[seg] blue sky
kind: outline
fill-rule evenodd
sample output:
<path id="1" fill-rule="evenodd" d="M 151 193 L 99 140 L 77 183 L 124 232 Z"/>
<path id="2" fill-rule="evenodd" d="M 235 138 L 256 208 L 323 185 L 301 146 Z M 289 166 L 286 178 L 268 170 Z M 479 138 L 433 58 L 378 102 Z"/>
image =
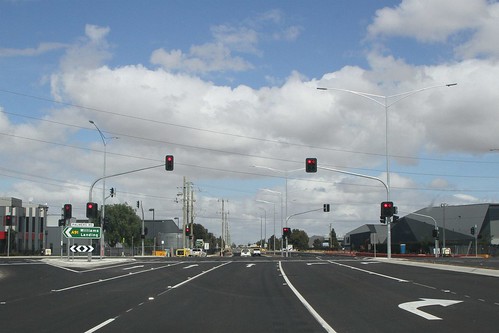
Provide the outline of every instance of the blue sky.
<path id="1" fill-rule="evenodd" d="M 73 203 L 75 214 L 83 217 L 90 184 L 102 174 L 103 146 L 100 137 L 88 120 L 93 120 L 108 137 L 120 137 L 107 142 L 107 173 L 120 173 L 162 163 L 165 154 L 175 154 L 176 168 L 172 174 L 158 168 L 107 180 L 106 187 L 116 187 L 118 195 L 107 203 L 131 203 L 142 199 L 145 208 L 155 208 L 157 218 L 181 216 L 180 206 L 175 201 L 184 175 L 196 188 L 196 221 L 216 233 L 220 224 L 220 199 L 229 200 L 231 238 L 236 244 L 259 240 L 261 207 L 270 213 L 271 207 L 255 200 L 280 201 L 280 197 L 262 189 L 270 189 L 285 194 L 285 173 L 254 167 L 256 165 L 286 171 L 302 168 L 306 157 L 318 157 L 319 165 L 386 179 L 384 108 L 366 98 L 340 91 L 318 91 L 317 87 L 345 89 L 385 96 L 456 82 L 455 88 L 440 87 L 420 92 L 390 106 L 388 135 L 390 160 L 391 196 L 401 212 L 407 213 L 429 205 L 498 202 L 499 155 L 488 150 L 499 147 L 497 86 L 499 47 L 495 41 L 499 28 L 499 4 L 495 1 L 476 0 L 330 1 L 6 1 L 0 1 L 0 132 L 2 140 L 0 168 L 0 195 L 49 205 L 52 215 L 66 202 Z M 288 173 L 288 215 L 332 203 L 332 212 L 304 215 L 292 220 L 293 226 L 305 230 L 310 236 L 326 234 L 330 224 L 341 235 L 365 223 L 377 223 L 380 203 L 386 195 L 381 185 L 362 178 L 322 171 L 312 175 L 294 171 Z M 93 193 L 100 199 L 99 183 Z"/>

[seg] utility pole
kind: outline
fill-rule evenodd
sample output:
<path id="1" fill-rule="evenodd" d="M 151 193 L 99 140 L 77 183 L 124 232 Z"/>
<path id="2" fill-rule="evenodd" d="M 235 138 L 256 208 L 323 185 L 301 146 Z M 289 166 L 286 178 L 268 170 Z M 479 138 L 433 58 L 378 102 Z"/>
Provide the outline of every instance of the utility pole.
<path id="1" fill-rule="evenodd" d="M 192 188 L 192 183 L 189 183 L 190 193 L 190 248 L 194 248 L 193 228 L 194 220 L 194 192 Z"/>
<path id="2" fill-rule="evenodd" d="M 186 195 L 186 178 L 184 175 L 183 180 L 183 199 L 182 197 L 183 203 L 183 216 L 182 223 L 183 221 L 182 234 L 182 248 L 186 249 L 185 248 L 186 246 L 185 238 L 186 222 L 187 218 Z"/>

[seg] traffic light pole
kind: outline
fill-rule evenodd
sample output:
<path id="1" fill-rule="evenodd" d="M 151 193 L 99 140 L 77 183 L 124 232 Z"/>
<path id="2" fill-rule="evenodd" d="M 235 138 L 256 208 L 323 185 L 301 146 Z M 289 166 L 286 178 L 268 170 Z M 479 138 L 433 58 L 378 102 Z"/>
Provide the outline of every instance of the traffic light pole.
<path id="1" fill-rule="evenodd" d="M 293 214 L 287 217 L 285 221 L 286 221 L 286 227 L 288 224 L 288 222 L 290 218 L 298 215 L 301 215 L 312 212 L 324 210 L 321 208 L 319 209 L 310 210 L 298 213 Z M 290 256 L 289 255 L 288 242 L 288 237 L 286 237 L 286 245 L 285 243 L 286 249 L 286 257 Z"/>
<path id="2" fill-rule="evenodd" d="M 437 237 L 435 237 L 435 255 L 436 259 L 438 257 L 438 253 L 437 249 L 439 249 L 438 231 L 438 226 L 436 220 L 432 217 L 431 216 L 418 213 L 411 213 L 408 215 L 414 215 L 428 218 L 432 220 L 434 220 L 433 221 L 435 225 L 435 229 L 433 229 L 437 231 Z"/>
<path id="3" fill-rule="evenodd" d="M 137 169 L 119 173 L 115 174 L 109 175 L 104 176 L 97 179 L 93 182 L 89 190 L 89 202 L 93 202 L 92 199 L 92 195 L 93 189 L 97 182 L 109 178 L 128 174 L 160 167 L 164 167 L 164 163 L 159 165 Z M 101 232 L 100 247 L 100 258 L 101 260 L 103 256 L 104 242 L 104 232 Z M 91 259 L 91 252 L 89 255 Z M 105 205 L 105 202 L 103 202 L 103 205 Z"/>
<path id="4" fill-rule="evenodd" d="M 337 169 L 317 166 L 318 169 L 340 173 L 369 179 L 378 181 L 379 182 L 383 184 L 386 190 L 387 198 L 391 197 L 390 196 L 390 192 L 389 187 L 384 181 L 379 178 L 372 176 L 355 173 Z M 387 258 L 391 260 L 391 224 L 392 218 L 391 216 L 386 218 L 387 226 Z"/>

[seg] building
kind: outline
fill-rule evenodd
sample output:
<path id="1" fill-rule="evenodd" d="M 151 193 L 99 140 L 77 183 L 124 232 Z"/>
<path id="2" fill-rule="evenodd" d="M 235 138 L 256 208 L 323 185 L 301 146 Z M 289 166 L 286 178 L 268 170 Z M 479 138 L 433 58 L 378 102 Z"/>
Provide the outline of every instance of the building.
<path id="1" fill-rule="evenodd" d="M 45 246 L 47 232 L 46 225 L 48 206 L 44 205 L 28 203 L 24 205 L 21 199 L 9 197 L 2 197 L 0 200 L 0 215 L 2 219 L 0 223 L 0 253 L 7 254 L 15 253 L 24 254 L 39 254 Z"/>
<path id="2" fill-rule="evenodd" d="M 401 253 L 427 254 L 434 253 L 435 245 L 440 249 L 445 248 L 451 254 L 475 254 L 475 250 L 480 254 L 488 254 L 495 255 L 499 245 L 499 204 L 488 204 L 458 205 L 454 206 L 443 204 L 441 206 L 424 208 L 400 218 L 397 222 L 392 223 L 391 233 L 392 253 Z M 387 226 L 382 224 L 368 224 L 347 233 L 345 237 L 345 247 L 354 251 L 371 251 L 374 243 L 378 243 L 378 252 L 386 252 L 386 240 Z M 436 244 L 434 235 L 438 235 Z M 377 242 L 373 238 L 377 234 Z"/>

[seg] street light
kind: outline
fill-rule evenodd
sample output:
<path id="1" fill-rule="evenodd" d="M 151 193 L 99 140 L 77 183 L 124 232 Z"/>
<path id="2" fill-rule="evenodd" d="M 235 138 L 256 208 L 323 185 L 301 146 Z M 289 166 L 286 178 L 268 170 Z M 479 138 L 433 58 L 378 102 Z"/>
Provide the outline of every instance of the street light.
<path id="1" fill-rule="evenodd" d="M 283 173 L 285 174 L 285 216 L 287 216 L 288 208 L 288 173 L 291 172 L 300 171 L 305 169 L 303 168 L 296 169 L 290 170 L 282 170 L 264 166 L 261 166 L 255 165 L 252 167 L 265 169 L 276 172 Z"/>
<path id="2" fill-rule="evenodd" d="M 266 230 L 267 218 L 267 214 L 266 209 L 265 209 L 261 207 L 257 207 L 260 209 L 264 211 L 264 226 L 263 239 L 262 237 L 262 222 L 261 225 L 261 241 L 263 240 L 264 242 L 263 246 L 265 243 L 266 245 Z M 261 247 L 264 248 L 264 245 L 263 247 L 261 243 Z"/>
<path id="3" fill-rule="evenodd" d="M 106 139 L 119 139 L 116 137 L 110 137 L 106 138 L 102 132 L 93 120 L 89 120 L 89 124 L 90 122 L 96 128 L 100 135 L 104 146 L 104 152 L 103 173 L 103 179 L 102 199 L 101 220 L 101 226 L 102 224 L 103 219 L 104 221 L 105 213 L 105 194 L 106 188 L 105 190 L 106 168 L 107 144 Z M 104 243 L 104 236 L 102 232 L 101 237 L 101 247 L 100 252 L 101 256 L 103 255 Z"/>
<path id="4" fill-rule="evenodd" d="M 152 212 L 153 221 L 155 221 L 155 209 L 154 208 L 150 208 L 149 211 Z"/>
<path id="5" fill-rule="evenodd" d="M 272 204 L 273 206 L 273 242 L 273 253 L 275 256 L 275 243 L 276 237 L 275 220 L 275 214 L 276 216 L 275 207 L 275 202 L 272 202 L 264 200 L 256 200 L 256 201 L 261 203 Z"/>
<path id="6" fill-rule="evenodd" d="M 280 218 L 281 222 L 281 230 L 282 232 L 283 224 L 283 197 L 282 192 L 277 191 L 268 189 L 261 189 L 264 191 L 274 194 L 278 194 L 280 197 L 281 214 Z M 281 248 L 284 243 L 284 237 L 285 236 L 281 235 Z M 284 255 L 283 251 L 281 249 L 282 255 Z"/>
<path id="7" fill-rule="evenodd" d="M 384 107 L 385 111 L 385 148 L 386 170 L 387 200 L 390 201 L 390 174 L 389 151 L 389 147 L 388 132 L 389 124 L 388 109 L 394 104 L 419 92 L 435 88 L 444 87 L 452 87 L 457 85 L 457 83 L 450 83 L 446 84 L 436 85 L 405 92 L 393 95 L 385 96 L 351 90 L 338 88 L 317 87 L 318 90 L 329 90 L 347 92 L 367 99 L 375 103 Z M 387 258 L 391 259 L 391 236 L 390 232 L 391 224 L 391 216 L 387 220 Z M 394 99 L 391 103 L 388 100 Z"/>

